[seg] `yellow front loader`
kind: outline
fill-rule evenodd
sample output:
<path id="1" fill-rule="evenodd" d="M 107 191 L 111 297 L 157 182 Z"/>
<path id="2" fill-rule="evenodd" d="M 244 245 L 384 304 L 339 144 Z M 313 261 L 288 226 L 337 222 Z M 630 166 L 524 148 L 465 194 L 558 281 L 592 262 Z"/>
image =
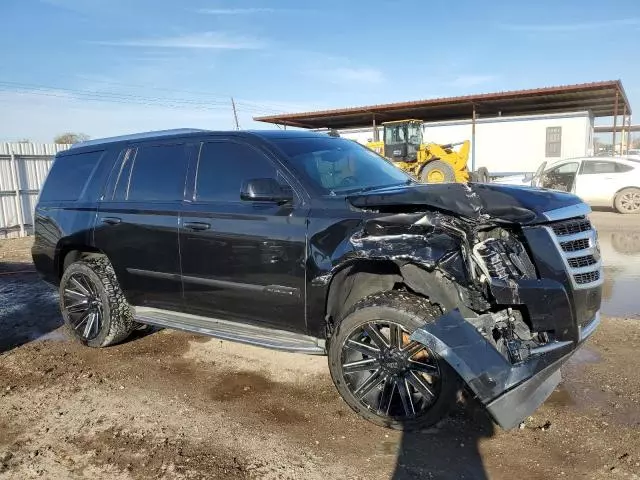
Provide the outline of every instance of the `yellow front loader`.
<path id="1" fill-rule="evenodd" d="M 383 141 L 368 142 L 367 147 L 386 157 L 398 167 L 407 172 L 423 183 L 467 182 L 471 179 L 467 165 L 471 143 L 467 140 L 456 144 L 442 145 L 431 143 L 423 144 L 423 122 L 419 120 L 402 120 L 383 123 Z"/>

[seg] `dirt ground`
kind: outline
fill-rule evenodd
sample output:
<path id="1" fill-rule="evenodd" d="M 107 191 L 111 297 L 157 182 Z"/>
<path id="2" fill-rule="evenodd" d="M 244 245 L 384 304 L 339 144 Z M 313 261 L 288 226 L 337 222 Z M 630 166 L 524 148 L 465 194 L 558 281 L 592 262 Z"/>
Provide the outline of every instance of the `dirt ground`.
<path id="1" fill-rule="evenodd" d="M 142 330 L 126 343 L 99 351 L 69 341 L 57 309 L 57 294 L 33 274 L 29 259 L 30 239 L 0 241 L 0 478 L 188 479 L 213 478 L 236 479 L 407 479 L 418 478 L 467 479 L 557 479 L 640 479 L 640 380 L 638 356 L 640 349 L 640 320 L 606 317 L 600 329 L 564 370 L 563 384 L 521 429 L 505 432 L 496 428 L 480 410 L 472 407 L 455 409 L 451 417 L 429 431 L 405 434 L 376 427 L 355 415 L 337 395 L 329 376 L 325 358 L 275 352 L 168 330 Z M 603 221 L 618 226 L 620 217 L 602 213 Z"/>

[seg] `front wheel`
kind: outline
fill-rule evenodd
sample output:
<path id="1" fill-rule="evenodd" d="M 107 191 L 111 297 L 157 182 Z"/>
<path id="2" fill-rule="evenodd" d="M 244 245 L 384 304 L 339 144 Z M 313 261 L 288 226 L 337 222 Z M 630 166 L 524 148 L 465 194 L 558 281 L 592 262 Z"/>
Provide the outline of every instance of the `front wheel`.
<path id="1" fill-rule="evenodd" d="M 451 164 L 441 160 L 431 160 L 425 165 L 420 173 L 420 178 L 423 183 L 437 183 L 454 182 L 456 181 L 456 177 L 454 169 Z"/>
<path id="2" fill-rule="evenodd" d="M 440 308 L 420 297 L 402 292 L 390 291 L 372 295 L 356 303 L 339 323 L 330 342 L 329 351 L 329 366 L 332 379 L 342 397 L 351 408 L 366 419 L 378 425 L 401 430 L 409 430 L 431 426 L 446 416 L 448 410 L 455 402 L 455 395 L 459 385 L 458 376 L 448 364 L 426 346 L 409 340 L 410 333 L 426 323 L 434 321 L 441 313 Z"/>

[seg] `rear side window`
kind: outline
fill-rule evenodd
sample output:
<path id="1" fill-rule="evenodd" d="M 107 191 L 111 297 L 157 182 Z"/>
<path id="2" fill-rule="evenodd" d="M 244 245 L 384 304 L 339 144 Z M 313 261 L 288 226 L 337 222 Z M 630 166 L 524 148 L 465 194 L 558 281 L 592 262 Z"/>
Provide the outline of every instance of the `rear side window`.
<path id="1" fill-rule="evenodd" d="M 583 163 L 582 174 L 601 174 L 616 173 L 616 163 L 607 161 L 584 161 Z"/>
<path id="2" fill-rule="evenodd" d="M 48 175 L 40 197 L 40 201 L 74 201 L 79 199 L 91 175 L 102 156 L 105 151 L 94 151 L 79 154 L 63 155 L 57 157 Z"/>
<path id="3" fill-rule="evenodd" d="M 188 161 L 187 149 L 185 144 L 145 146 L 125 151 L 114 195 L 114 200 L 143 201 L 183 201 L 185 179 Z"/>
<path id="4" fill-rule="evenodd" d="M 616 173 L 621 173 L 628 172 L 634 170 L 634 167 L 620 163 L 616 163 Z"/>
<path id="5" fill-rule="evenodd" d="M 198 166 L 196 184 L 196 201 L 240 201 L 240 192 L 243 180 L 262 178 L 272 178 L 284 183 L 283 179 L 278 176 L 277 170 L 266 157 L 260 152 L 248 145 L 231 142 L 212 142 L 202 144 Z"/>

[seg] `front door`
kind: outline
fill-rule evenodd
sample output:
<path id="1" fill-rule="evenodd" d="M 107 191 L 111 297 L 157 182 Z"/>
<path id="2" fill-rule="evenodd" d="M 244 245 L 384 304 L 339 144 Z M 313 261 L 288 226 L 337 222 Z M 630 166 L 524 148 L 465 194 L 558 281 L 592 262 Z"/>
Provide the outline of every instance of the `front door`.
<path id="1" fill-rule="evenodd" d="M 580 164 L 576 161 L 564 163 L 544 172 L 541 179 L 541 187 L 568 192 L 574 192 L 576 175 Z"/>
<path id="2" fill-rule="evenodd" d="M 180 231 L 183 279 L 186 311 L 199 315 L 266 325 L 305 334 L 306 326 L 304 308 L 305 280 L 306 209 L 299 200 L 281 205 L 270 202 L 241 200 L 240 192 L 242 181 L 260 178 L 271 178 L 286 182 L 276 165 L 263 153 L 251 145 L 229 140 L 204 142 L 201 146 L 195 175 L 192 201 L 185 204 Z"/>
<path id="3" fill-rule="evenodd" d="M 182 307 L 182 291 L 180 279 L 178 228 L 180 210 L 183 199 L 188 162 L 189 146 L 184 143 L 168 143 L 133 146 L 124 150 L 112 173 L 112 177 L 99 207 L 94 237 L 95 246 L 106 253 L 114 268 L 119 282 L 130 304 L 180 311 Z"/>

